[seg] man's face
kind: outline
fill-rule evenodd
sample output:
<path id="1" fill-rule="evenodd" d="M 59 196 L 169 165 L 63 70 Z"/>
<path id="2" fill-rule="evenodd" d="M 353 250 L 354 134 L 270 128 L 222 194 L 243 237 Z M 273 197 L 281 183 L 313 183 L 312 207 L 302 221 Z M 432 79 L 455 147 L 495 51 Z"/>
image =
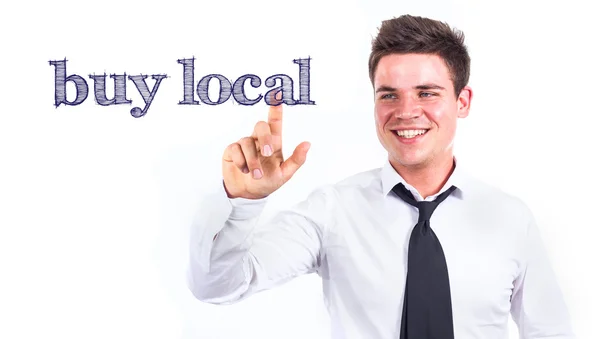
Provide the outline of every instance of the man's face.
<path id="1" fill-rule="evenodd" d="M 429 54 L 391 54 L 381 58 L 374 75 L 375 105 L 375 115 L 378 138 L 388 152 L 391 165 L 417 168 L 451 159 L 453 142 L 458 118 L 463 118 L 468 116 L 472 92 L 469 87 L 464 88 L 457 99 L 448 68 L 442 58 Z"/>

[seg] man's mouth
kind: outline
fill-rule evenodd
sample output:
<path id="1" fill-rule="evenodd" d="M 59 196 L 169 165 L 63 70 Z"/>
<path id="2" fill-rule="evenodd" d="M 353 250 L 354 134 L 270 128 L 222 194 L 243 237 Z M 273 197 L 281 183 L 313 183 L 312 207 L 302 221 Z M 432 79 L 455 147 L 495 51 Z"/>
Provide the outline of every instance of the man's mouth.
<path id="1" fill-rule="evenodd" d="M 404 129 L 406 130 L 397 130 L 396 133 L 398 136 L 404 139 L 412 139 L 419 136 L 424 135 L 430 129 L 412 129 L 408 130 Z"/>

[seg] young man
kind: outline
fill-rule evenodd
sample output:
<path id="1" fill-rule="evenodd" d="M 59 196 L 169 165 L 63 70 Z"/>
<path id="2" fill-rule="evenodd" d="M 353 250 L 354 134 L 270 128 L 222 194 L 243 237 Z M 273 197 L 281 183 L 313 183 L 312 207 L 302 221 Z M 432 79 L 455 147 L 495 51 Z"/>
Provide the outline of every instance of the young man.
<path id="1" fill-rule="evenodd" d="M 197 298 L 207 303 L 224 304 L 238 302 L 259 291 L 274 287 L 302 274 L 316 272 L 321 277 L 334 338 L 405 339 L 506 339 L 509 315 L 515 320 L 523 339 L 546 338 L 563 339 L 574 338 L 563 298 L 545 251 L 533 216 L 523 202 L 468 175 L 453 154 L 453 142 L 458 118 L 466 118 L 469 113 L 472 91 L 468 86 L 470 61 L 461 33 L 438 21 L 406 15 L 383 23 L 373 43 L 369 71 L 374 90 L 375 118 L 378 137 L 389 156 L 383 167 L 354 175 L 340 182 L 317 189 L 305 200 L 269 220 L 267 227 L 255 230 L 257 220 L 270 194 L 286 183 L 305 161 L 310 144 L 302 142 L 286 161 L 282 153 L 282 106 L 270 106 L 268 121 L 257 123 L 252 135 L 229 145 L 223 154 L 223 183 L 218 194 L 202 208 L 207 211 L 193 227 L 189 268 L 189 288 Z"/>

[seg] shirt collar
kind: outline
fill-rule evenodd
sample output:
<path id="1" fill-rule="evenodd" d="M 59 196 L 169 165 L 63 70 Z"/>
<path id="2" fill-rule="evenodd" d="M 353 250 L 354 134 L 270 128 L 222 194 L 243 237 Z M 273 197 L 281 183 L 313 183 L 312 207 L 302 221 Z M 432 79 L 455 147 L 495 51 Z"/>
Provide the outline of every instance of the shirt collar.
<path id="1" fill-rule="evenodd" d="M 400 176 L 396 170 L 392 166 L 388 159 L 381 170 L 382 192 L 386 197 L 398 183 L 402 183 L 405 187 L 413 193 L 417 200 L 423 200 L 417 190 L 411 185 L 406 182 L 404 178 Z M 428 200 L 433 199 L 453 185 L 457 188 L 454 193 L 457 197 L 462 198 L 465 191 L 468 185 L 468 175 L 464 168 L 458 163 L 455 155 L 453 158 L 455 166 L 451 175 L 440 191 L 434 195 L 426 199 Z"/>

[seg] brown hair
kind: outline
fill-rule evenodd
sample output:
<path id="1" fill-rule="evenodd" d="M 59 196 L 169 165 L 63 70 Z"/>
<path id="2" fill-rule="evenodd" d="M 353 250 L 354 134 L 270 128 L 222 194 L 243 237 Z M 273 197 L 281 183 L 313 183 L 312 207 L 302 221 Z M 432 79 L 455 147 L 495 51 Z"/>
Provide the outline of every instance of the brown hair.
<path id="1" fill-rule="evenodd" d="M 391 54 L 406 54 L 410 53 L 425 54 L 436 54 L 444 60 L 449 70 L 456 98 L 468 83 L 470 74 L 470 58 L 464 42 L 464 35 L 462 31 L 451 28 L 447 23 L 418 16 L 404 15 L 399 17 L 383 21 L 376 37 L 372 42 L 372 49 L 369 59 L 369 77 L 374 86 L 374 76 L 377 65 L 382 57 Z"/>

